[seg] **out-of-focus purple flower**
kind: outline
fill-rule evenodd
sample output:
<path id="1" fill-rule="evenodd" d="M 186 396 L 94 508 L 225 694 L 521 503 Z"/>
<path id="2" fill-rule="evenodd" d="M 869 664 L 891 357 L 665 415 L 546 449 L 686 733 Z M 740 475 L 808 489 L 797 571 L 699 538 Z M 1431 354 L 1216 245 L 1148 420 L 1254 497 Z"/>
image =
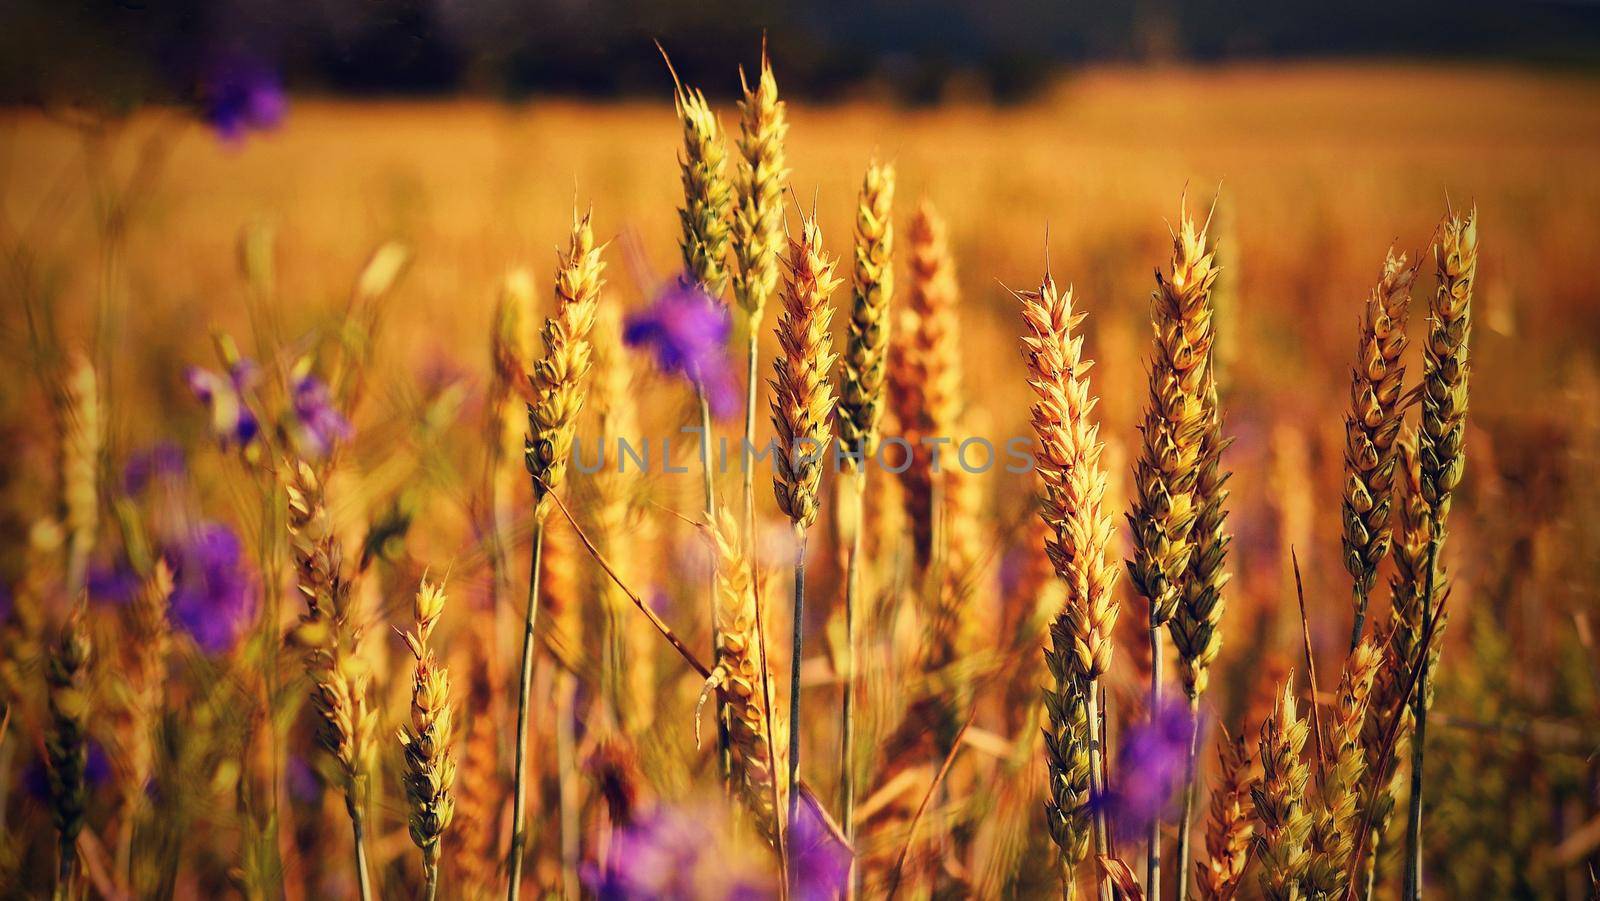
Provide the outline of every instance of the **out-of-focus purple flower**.
<path id="1" fill-rule="evenodd" d="M 738 412 L 740 400 L 737 381 L 727 347 L 732 325 L 730 311 L 695 285 L 676 280 L 660 291 L 648 307 L 629 316 L 624 327 L 624 342 L 630 346 L 643 347 L 650 353 L 659 369 L 668 373 L 682 373 L 703 387 L 713 414 L 722 419 Z"/>
<path id="2" fill-rule="evenodd" d="M 162 442 L 131 454 L 124 468 L 123 488 L 127 495 L 141 494 L 154 478 L 181 475 L 185 468 L 185 459 L 183 451 L 179 446 L 170 442 Z"/>
<path id="3" fill-rule="evenodd" d="M 87 753 L 85 769 L 85 785 L 92 791 L 104 784 L 111 777 L 111 769 L 106 755 L 100 743 L 92 738 L 88 738 Z M 44 759 L 36 756 L 29 764 L 22 776 L 24 789 L 29 796 L 42 803 L 49 803 L 50 799 L 49 774 Z"/>
<path id="4" fill-rule="evenodd" d="M 12 616 L 14 609 L 14 596 L 12 590 L 8 584 L 4 583 L 0 583 L 0 622 L 8 621 Z"/>
<path id="5" fill-rule="evenodd" d="M 96 603 L 123 605 L 132 600 L 140 589 L 140 579 L 126 557 L 120 557 L 108 563 L 102 562 L 90 566 L 86 574 L 85 583 L 90 600 Z"/>
<path id="6" fill-rule="evenodd" d="M 224 142 L 236 145 L 251 131 L 264 131 L 276 127 L 286 115 L 288 103 L 280 78 L 274 70 L 260 62 L 234 57 L 219 60 L 209 67 L 199 88 L 204 119 Z"/>
<path id="7" fill-rule="evenodd" d="M 773 897 L 771 890 L 762 890 L 763 870 L 750 865 L 765 853 L 754 846 L 736 846 L 730 833 L 723 829 L 724 817 L 712 809 L 659 805 L 629 826 L 614 831 L 605 868 L 592 861 L 584 865 L 580 875 L 592 895 L 607 901 L 627 901 L 661 898 L 767 899 Z"/>
<path id="8" fill-rule="evenodd" d="M 286 772 L 286 782 L 290 796 L 296 801 L 306 804 L 314 803 L 321 797 L 322 785 L 314 768 L 304 756 L 296 754 L 290 756 Z"/>
<path id="9" fill-rule="evenodd" d="M 171 617 L 177 624 L 190 633 L 200 648 L 208 654 L 221 653 L 231 648 L 248 624 L 255 611 L 255 585 L 242 559 L 240 540 L 231 529 L 219 523 L 209 522 L 201 524 L 167 555 L 174 577 L 174 588 L 170 604 Z"/>
<path id="10" fill-rule="evenodd" d="M 1131 839 L 1144 834 L 1153 820 L 1165 813 L 1184 770 L 1193 721 L 1186 702 L 1168 697 L 1160 703 L 1153 718 L 1133 725 L 1127 729 L 1118 755 L 1117 780 L 1110 787 L 1102 803 L 1120 836 Z"/>
<path id="11" fill-rule="evenodd" d="M 640 899 L 660 897 L 692 897 L 692 874 L 698 860 L 712 842 L 707 822 L 684 811 L 663 807 L 631 826 L 614 832 L 609 857 L 613 864 L 603 869 L 590 864 L 583 875 L 592 892 L 601 899 Z"/>
<path id="12" fill-rule="evenodd" d="M 259 369 L 251 360 L 240 360 L 231 366 L 226 376 L 197 366 L 186 369 L 185 378 L 192 392 L 207 408 L 210 414 L 213 435 L 225 446 L 247 446 L 259 435 L 259 423 L 246 401 L 246 394 L 254 388 L 259 378 Z"/>
<path id="13" fill-rule="evenodd" d="M 849 874 L 852 852 L 824 822 L 818 809 L 806 800 L 802 800 L 788 834 L 789 849 L 794 858 L 794 867 L 798 877 L 794 896 L 803 901 L 831 899 L 843 896 Z"/>
<path id="14" fill-rule="evenodd" d="M 292 388 L 293 424 L 292 433 L 301 453 L 313 457 L 324 457 L 331 451 L 336 443 L 349 437 L 352 433 L 351 424 L 334 408 L 328 386 L 315 376 L 307 373 L 294 376 Z"/>

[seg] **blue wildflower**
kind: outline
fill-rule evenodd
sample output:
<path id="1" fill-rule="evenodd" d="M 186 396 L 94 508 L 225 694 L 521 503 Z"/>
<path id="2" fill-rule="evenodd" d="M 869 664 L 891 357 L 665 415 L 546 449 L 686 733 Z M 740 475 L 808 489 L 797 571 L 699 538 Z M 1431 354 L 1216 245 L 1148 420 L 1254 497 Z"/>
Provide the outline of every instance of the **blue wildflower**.
<path id="1" fill-rule="evenodd" d="M 255 611 L 255 588 L 253 580 L 244 562 L 239 539 L 228 526 L 208 521 L 201 524 L 166 555 L 174 576 L 174 588 L 170 603 L 170 614 L 173 621 L 190 634 L 205 653 L 215 654 L 229 650 L 246 628 Z"/>
<path id="2" fill-rule="evenodd" d="M 630 346 L 643 347 L 651 354 L 658 368 L 667 373 L 682 373 L 704 389 L 713 414 L 721 418 L 733 415 L 739 408 L 739 391 L 727 345 L 732 325 L 729 310 L 698 287 L 678 280 L 671 283 L 659 293 L 648 307 L 628 317 L 624 329 L 624 342 Z"/>

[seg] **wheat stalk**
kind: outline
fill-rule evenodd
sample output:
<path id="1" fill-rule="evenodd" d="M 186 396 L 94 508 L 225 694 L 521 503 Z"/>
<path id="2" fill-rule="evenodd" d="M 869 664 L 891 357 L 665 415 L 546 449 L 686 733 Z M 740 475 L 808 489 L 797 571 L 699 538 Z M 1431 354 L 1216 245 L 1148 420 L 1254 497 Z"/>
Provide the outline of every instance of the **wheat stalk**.
<path id="1" fill-rule="evenodd" d="M 99 519 L 99 487 L 98 472 L 103 430 L 102 411 L 96 370 L 86 357 L 73 358 L 66 376 L 59 411 L 62 523 L 66 532 L 66 583 L 69 594 L 76 594 L 83 585 L 88 559 L 94 545 Z"/>
<path id="2" fill-rule="evenodd" d="M 567 250 L 558 254 L 554 291 L 557 312 L 545 322 L 541 335 L 545 354 L 533 367 L 531 381 L 533 398 L 528 405 L 529 431 L 525 446 L 525 462 L 532 479 L 534 502 L 534 530 L 520 667 L 517 724 L 513 777 L 513 821 L 508 863 L 508 899 L 519 898 L 525 834 L 528 722 L 545 521 L 564 476 L 575 433 L 576 420 L 584 402 L 591 359 L 589 335 L 595 321 L 605 265 L 601 257 L 603 246 L 595 245 L 590 216 L 575 214 Z"/>
<path id="3" fill-rule="evenodd" d="M 772 712 L 766 693 L 766 662 L 760 640 L 755 585 L 750 561 L 732 514 L 724 508 L 715 524 L 706 528 L 717 572 L 717 620 L 718 650 L 711 676 L 707 680 L 700 700 L 715 689 L 728 712 L 733 785 L 739 798 L 753 812 L 759 831 L 775 849 L 781 840 L 781 818 L 789 788 L 777 776 L 784 762 L 784 721 Z"/>
<path id="4" fill-rule="evenodd" d="M 702 92 L 677 83 L 674 96 L 675 108 L 683 130 L 683 149 L 679 160 L 684 199 L 680 212 L 681 235 L 680 244 L 686 277 L 714 298 L 723 299 L 729 276 L 727 265 L 730 242 L 731 217 L 735 200 L 733 187 L 727 175 L 727 156 L 721 125 Z"/>
<path id="5" fill-rule="evenodd" d="M 92 647 L 84 619 L 83 608 L 79 607 L 69 616 L 47 661 L 45 676 L 48 689 L 49 730 L 44 743 L 52 819 L 58 836 L 58 864 L 55 897 L 63 899 L 71 896 L 77 868 L 76 844 L 84 825 L 88 796 L 85 775 L 88 758 L 87 731 L 92 710 L 87 674 Z"/>
<path id="6" fill-rule="evenodd" d="M 1158 713 L 1161 679 L 1160 628 L 1171 620 L 1183 597 L 1183 587 L 1195 548 L 1194 528 L 1204 499 L 1195 496 L 1206 464 L 1206 435 L 1215 421 L 1215 386 L 1212 371 L 1212 312 L 1210 292 L 1218 272 L 1207 246 L 1207 233 L 1184 212 L 1175 235 L 1170 274 L 1158 272 L 1152 306 L 1153 354 L 1148 371 L 1150 398 L 1141 425 L 1142 449 L 1134 470 L 1136 495 L 1129 515 L 1134 557 L 1127 563 L 1134 586 L 1148 604 L 1151 652 L 1150 715 Z M 1160 896 L 1160 817 L 1151 823 L 1146 864 L 1146 890 L 1152 898 Z M 1210 552 L 1219 556 L 1226 544 L 1221 537 L 1221 476 L 1212 480 Z M 1210 596 L 1199 588 L 1193 597 L 1203 606 Z M 1193 644 L 1196 650 L 1214 652 L 1207 642 Z M 1220 438 L 1211 448 L 1220 455 Z M 1208 613 L 1221 611 L 1215 604 Z M 1220 556 L 1214 571 L 1220 573 Z"/>
<path id="7" fill-rule="evenodd" d="M 1244 734 L 1235 739 L 1224 733 L 1218 746 L 1219 767 L 1218 780 L 1211 797 L 1210 818 L 1205 840 L 1208 860 L 1196 863 L 1195 885 L 1201 898 L 1207 901 L 1225 901 L 1236 893 L 1248 863 L 1255 827 L 1251 814 L 1250 801 L 1253 782 L 1248 746 Z"/>
<path id="8" fill-rule="evenodd" d="M 1092 790 L 1098 790 L 1104 774 L 1097 734 L 1099 678 L 1108 670 L 1114 645 L 1113 632 L 1119 609 L 1113 593 L 1119 570 L 1108 559 L 1114 524 L 1104 507 L 1107 478 L 1100 462 L 1104 447 L 1091 416 L 1098 400 L 1090 392 L 1088 374 L 1093 362 L 1082 358 L 1082 336 L 1076 332 L 1087 314 L 1074 311 L 1071 291 L 1060 292 L 1048 273 L 1037 293 L 1020 294 L 1025 329 L 1022 345 L 1032 390 L 1038 397 L 1031 409 L 1031 421 L 1039 442 L 1034 456 L 1041 489 L 1041 517 L 1050 529 L 1045 546 L 1056 573 L 1066 586 L 1065 602 L 1051 625 L 1046 659 L 1054 687 L 1045 691 L 1050 720 L 1048 756 L 1052 799 L 1046 807 L 1053 835 L 1069 870 L 1084 857 L 1077 827 L 1067 828 L 1076 803 L 1077 755 L 1082 754 Z M 1097 854 L 1109 854 L 1103 816 L 1097 816 L 1093 828 Z M 1086 743 L 1081 752 L 1064 745 L 1072 740 Z"/>
<path id="9" fill-rule="evenodd" d="M 297 632 L 306 648 L 305 665 L 313 687 L 311 697 L 319 719 L 317 735 L 319 745 L 335 760 L 352 827 L 358 884 L 363 901 L 371 896 L 365 845 L 364 798 L 376 710 L 368 708 L 366 691 L 370 673 L 357 652 L 361 631 L 351 614 L 352 585 L 343 572 L 343 547 L 333 529 L 325 498 L 325 478 L 304 461 L 290 461 L 286 464 L 287 524 L 296 570 L 297 586 L 307 605 Z"/>
<path id="10" fill-rule="evenodd" d="M 447 602 L 443 585 L 422 580 L 413 603 L 413 630 L 402 635 L 415 660 L 410 722 L 402 726 L 399 733 L 405 767 L 403 782 L 409 808 L 409 835 L 422 852 L 425 877 L 425 897 L 432 901 L 438 889 L 440 840 L 452 821 L 455 805 L 452 789 L 457 768 L 452 749 L 452 716 L 448 670 L 437 662 L 429 641 Z"/>
<path id="11" fill-rule="evenodd" d="M 856 213 L 851 315 L 840 377 L 838 428 L 845 466 L 852 474 L 852 527 L 845 595 L 845 651 L 841 662 L 842 696 L 841 723 L 841 815 L 848 843 L 854 844 L 855 831 L 854 814 L 856 780 L 855 705 L 857 654 L 856 620 L 861 596 L 863 537 L 866 516 L 867 460 L 876 454 L 884 400 L 889 338 L 889 306 L 893 293 L 893 228 L 892 213 L 895 178 L 893 166 L 871 161 L 864 176 Z M 856 892 L 854 871 L 849 891 Z"/>
<path id="12" fill-rule="evenodd" d="M 1383 653 L 1370 638 L 1356 646 L 1347 659 L 1337 692 L 1336 716 L 1329 731 L 1332 761 L 1326 775 L 1319 804 L 1315 807 L 1309 841 L 1310 852 L 1303 882 L 1303 891 L 1312 898 L 1330 899 L 1341 896 L 1349 883 L 1348 870 L 1354 852 L 1358 829 L 1359 796 L 1365 777 L 1366 761 L 1362 739 L 1374 678 L 1383 661 Z"/>
<path id="13" fill-rule="evenodd" d="M 1370 898 L 1377 879 L 1378 851 L 1392 821 L 1398 763 L 1405 756 L 1414 719 L 1411 707 L 1403 701 L 1407 680 L 1415 669 L 1423 632 L 1423 600 L 1430 529 L 1421 489 L 1421 474 L 1416 449 L 1417 437 L 1414 430 L 1403 430 L 1396 442 L 1394 529 L 1389 553 L 1395 569 L 1390 581 L 1391 609 L 1389 617 L 1374 629 L 1374 642 L 1385 651 L 1385 661 L 1375 678 L 1362 740 L 1368 774 L 1362 799 L 1363 818 L 1370 823 L 1371 851 L 1364 856 L 1366 896 Z M 1386 761 L 1381 758 L 1384 738 L 1393 727 L 1395 734 L 1394 750 Z M 1431 704 L 1431 688 L 1419 685 L 1425 703 Z M 1436 639 L 1430 646 L 1430 658 L 1437 658 L 1440 643 Z M 1447 624 L 1442 618 L 1435 625 L 1436 635 Z"/>
<path id="14" fill-rule="evenodd" d="M 776 80 L 764 47 L 756 83 L 748 83 L 741 68 L 740 134 L 737 142 L 742 157 L 734 176 L 736 198 L 732 222 L 732 244 L 737 267 L 732 277 L 734 298 L 747 314 L 747 349 L 745 442 L 752 447 L 755 443 L 760 329 L 767 301 L 776 289 L 779 276 L 779 259 L 784 246 L 782 192 L 789 173 L 785 160 L 784 143 L 788 129 L 786 104 L 779 99 Z M 754 528 L 754 467 L 745 465 L 743 489 L 745 528 Z"/>
<path id="15" fill-rule="evenodd" d="M 1407 266 L 1404 253 L 1396 257 L 1391 249 L 1380 278 L 1366 302 L 1352 375 L 1350 412 L 1346 415 L 1345 486 L 1342 496 L 1344 563 L 1353 580 L 1355 607 L 1351 644 L 1353 649 L 1362 638 L 1370 593 L 1379 563 L 1387 554 L 1391 536 L 1394 448 L 1402 423 L 1403 353 L 1407 343 L 1406 327 L 1416 266 Z"/>
<path id="16" fill-rule="evenodd" d="M 1224 569 L 1231 538 L 1226 529 L 1229 472 L 1222 469 L 1221 456 L 1232 441 L 1223 437 L 1217 381 L 1214 372 L 1208 376 L 1203 399 L 1205 413 L 1194 499 L 1196 518 L 1191 534 L 1194 543 L 1172 618 L 1167 625 L 1178 656 L 1179 670 L 1189 707 L 1189 742 L 1185 760 L 1182 810 L 1180 815 L 1177 854 L 1177 897 L 1187 898 L 1192 820 L 1196 794 L 1196 768 L 1200 725 L 1199 699 L 1208 686 L 1210 667 L 1220 651 L 1222 640 L 1221 622 L 1225 607 L 1224 589 L 1231 576 Z"/>
<path id="17" fill-rule="evenodd" d="M 1311 826 L 1311 817 L 1306 804 L 1306 791 L 1309 774 L 1303 755 L 1308 733 L 1306 722 L 1298 718 L 1291 678 L 1284 686 L 1271 714 L 1263 721 L 1260 731 L 1260 760 L 1264 774 L 1250 792 L 1261 828 L 1254 839 L 1255 853 L 1261 864 L 1260 885 L 1264 897 L 1273 901 L 1290 901 L 1299 897 L 1306 860 L 1306 846 Z"/>
<path id="18" fill-rule="evenodd" d="M 906 518 L 912 535 L 915 560 L 919 568 L 927 566 L 934 552 L 934 537 L 941 532 L 937 520 L 943 516 L 940 477 L 934 470 L 934 446 L 923 439 L 950 438 L 960 412 L 961 357 L 956 310 L 960 296 L 948 244 L 946 223 L 929 202 L 922 202 L 907 228 L 910 273 L 906 305 L 895 328 L 896 342 L 890 354 L 888 380 L 890 396 L 904 440 L 910 445 L 910 459 L 900 478 L 904 487 Z"/>
<path id="19" fill-rule="evenodd" d="M 782 311 L 777 330 L 781 353 L 774 361 L 772 419 L 777 436 L 774 489 L 778 507 L 791 521 L 795 546 L 793 638 L 791 673 L 789 768 L 789 821 L 797 815 L 800 738 L 802 731 L 800 673 L 803 660 L 804 593 L 807 531 L 817 518 L 823 460 L 832 443 L 835 400 L 829 374 L 835 361 L 829 329 L 833 312 L 827 300 L 840 281 L 834 275 L 834 262 L 823 253 L 821 230 L 813 217 L 802 217 L 799 235 L 790 237 Z"/>
<path id="20" fill-rule="evenodd" d="M 1425 350 L 1418 452 L 1421 494 L 1428 508 L 1429 538 L 1422 597 L 1422 633 L 1432 632 L 1434 611 L 1442 595 L 1437 557 L 1445 537 L 1454 489 L 1458 486 L 1464 470 L 1464 434 L 1468 392 L 1471 302 L 1476 272 L 1478 245 L 1476 210 L 1447 216 L 1435 252 L 1439 283 L 1430 304 L 1428 339 Z M 1420 688 L 1412 701 L 1415 723 L 1412 747 L 1411 790 L 1407 826 L 1405 897 L 1414 901 L 1422 895 L 1422 800 L 1427 718 L 1431 689 L 1431 653 L 1422 662 Z"/>
<path id="21" fill-rule="evenodd" d="M 157 558 L 128 607 L 127 639 L 124 643 L 127 694 L 123 738 L 126 755 L 126 776 L 122 805 L 124 817 L 118 846 L 119 872 L 126 872 L 132 880 L 132 850 L 136 827 L 143 829 L 144 816 L 140 808 L 154 774 L 159 725 L 165 701 L 167 673 L 166 658 L 171 644 L 171 626 L 168 618 L 170 598 L 174 588 L 172 570 L 164 559 Z"/>

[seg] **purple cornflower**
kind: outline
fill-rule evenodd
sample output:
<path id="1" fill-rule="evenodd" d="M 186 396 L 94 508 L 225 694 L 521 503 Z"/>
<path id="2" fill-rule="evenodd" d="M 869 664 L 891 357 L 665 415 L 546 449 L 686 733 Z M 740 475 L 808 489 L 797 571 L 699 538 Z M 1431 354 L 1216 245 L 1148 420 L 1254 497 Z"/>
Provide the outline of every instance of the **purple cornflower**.
<path id="1" fill-rule="evenodd" d="M 170 442 L 162 442 L 131 454 L 124 468 L 123 488 L 127 495 L 141 494 L 154 478 L 181 475 L 186 467 L 183 450 L 177 445 Z"/>
<path id="2" fill-rule="evenodd" d="M 1101 803 L 1116 826 L 1118 834 L 1131 840 L 1145 833 L 1152 821 L 1165 813 L 1184 771 L 1193 720 L 1186 702 L 1175 698 L 1164 698 L 1151 719 L 1132 725 L 1127 729 L 1118 754 L 1117 779 L 1109 788 Z"/>
<path id="3" fill-rule="evenodd" d="M 202 81 L 200 95 L 204 119 L 224 142 L 233 145 L 239 144 L 250 131 L 265 131 L 276 127 L 286 115 L 288 103 L 281 81 L 276 72 L 261 63 L 230 56 L 211 65 Z"/>
<path id="4" fill-rule="evenodd" d="M 242 559 L 240 540 L 230 528 L 220 523 L 208 522 L 199 525 L 175 548 L 168 551 L 167 558 L 174 571 L 174 588 L 170 603 L 170 613 L 174 622 L 190 633 L 200 648 L 209 655 L 229 650 L 247 626 L 255 610 L 255 587 Z"/>
<path id="5" fill-rule="evenodd" d="M 731 333 L 732 321 L 728 309 L 694 285 L 676 279 L 658 293 L 650 305 L 626 318 L 623 341 L 630 346 L 643 347 L 650 352 L 658 368 L 667 373 L 682 373 L 704 388 L 712 413 L 721 419 L 733 415 L 739 408 L 739 391 L 727 345 Z"/>
<path id="6" fill-rule="evenodd" d="M 739 850 L 729 844 L 729 834 L 719 830 L 721 816 L 706 808 L 659 805 L 626 827 L 613 830 L 607 865 L 603 868 L 592 860 L 584 865 L 581 875 L 585 885 L 595 897 L 609 901 L 628 901 L 659 898 L 712 898 L 736 901 L 751 898 L 771 898 L 770 894 L 760 891 L 760 873 L 747 865 Z"/>
<path id="7" fill-rule="evenodd" d="M 351 424 L 335 409 L 327 385 L 314 375 L 306 373 L 294 377 L 292 386 L 293 436 L 302 453 L 311 457 L 323 457 L 330 453 L 336 442 L 348 438 L 352 433 Z"/>
<path id="8" fill-rule="evenodd" d="M 640 899 L 656 897 L 691 897 L 693 887 L 692 871 L 711 840 L 705 821 L 680 810 L 661 808 L 631 826 L 614 831 L 609 858 L 613 863 L 603 870 L 591 864 L 583 874 L 593 894 L 602 899 Z"/>
<path id="9" fill-rule="evenodd" d="M 140 589 L 140 579 L 127 558 L 123 555 L 110 563 L 98 563 L 90 566 L 86 574 L 85 585 L 91 600 L 96 603 L 107 603 L 121 606 L 132 600 Z"/>
<path id="10" fill-rule="evenodd" d="M 245 359 L 236 362 L 230 367 L 226 376 L 197 366 L 186 369 L 185 378 L 191 391 L 207 408 L 210 415 L 213 435 L 225 446 L 245 447 L 252 443 L 259 433 L 259 423 L 246 400 L 246 396 L 255 386 L 259 377 L 259 369 L 253 361 Z"/>
<path id="11" fill-rule="evenodd" d="M 831 899 L 843 896 L 849 875 L 852 853 L 824 823 L 818 810 L 806 801 L 802 801 L 788 835 L 790 853 L 795 856 L 793 865 L 798 878 L 794 897 L 803 901 Z"/>

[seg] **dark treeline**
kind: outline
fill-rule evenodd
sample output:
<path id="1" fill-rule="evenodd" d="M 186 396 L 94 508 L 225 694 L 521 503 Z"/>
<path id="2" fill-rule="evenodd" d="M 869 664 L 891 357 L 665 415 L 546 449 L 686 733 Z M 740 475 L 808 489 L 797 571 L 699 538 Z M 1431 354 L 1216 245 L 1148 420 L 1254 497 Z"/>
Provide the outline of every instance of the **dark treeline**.
<path id="1" fill-rule="evenodd" d="M 0 101 L 135 101 L 181 96 L 220 61 L 243 60 L 281 72 L 292 88 L 350 94 L 429 94 L 463 92 L 507 96 L 549 92 L 613 95 L 661 91 L 664 72 L 650 41 L 661 39 L 683 76 L 722 96 L 734 92 L 733 66 L 753 63 L 764 33 L 789 91 L 826 97 L 870 90 L 913 102 L 938 98 L 955 82 L 1007 99 L 1024 95 L 1062 69 L 1090 62 L 1342 56 L 1394 56 L 1490 59 L 1586 65 L 1600 59 L 1600 4 L 1583 0 L 1150 0 L 931 0 L 770 0 L 758 3 L 729 0 L 264 0 L 100 0 L 3 0 L 0 4 Z"/>

